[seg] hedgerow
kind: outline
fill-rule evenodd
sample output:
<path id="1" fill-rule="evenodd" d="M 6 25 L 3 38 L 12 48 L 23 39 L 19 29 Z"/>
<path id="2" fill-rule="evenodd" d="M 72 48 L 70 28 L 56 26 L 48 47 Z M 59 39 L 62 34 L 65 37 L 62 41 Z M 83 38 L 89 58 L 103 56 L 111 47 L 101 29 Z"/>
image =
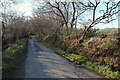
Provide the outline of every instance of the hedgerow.
<path id="1" fill-rule="evenodd" d="M 3 60 L 2 59 L 3 69 L 2 70 L 3 74 L 3 78 L 9 77 L 12 72 L 17 68 L 25 55 L 26 40 L 27 39 L 22 39 L 17 42 L 13 44 L 7 49 L 3 52 L 2 56 Z"/>

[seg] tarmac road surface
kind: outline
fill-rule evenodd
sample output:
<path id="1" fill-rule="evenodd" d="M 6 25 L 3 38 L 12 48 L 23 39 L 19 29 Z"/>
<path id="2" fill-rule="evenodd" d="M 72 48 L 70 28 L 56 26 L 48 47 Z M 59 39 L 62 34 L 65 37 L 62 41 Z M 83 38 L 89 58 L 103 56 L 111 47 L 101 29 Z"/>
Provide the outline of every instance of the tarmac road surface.
<path id="1" fill-rule="evenodd" d="M 60 56 L 56 54 L 52 50 L 48 48 L 44 45 L 42 43 L 38 42 L 33 38 L 32 38 L 28 40 L 28 53 L 27 58 L 25 64 L 25 76 L 23 77 L 28 78 L 101 78 L 100 76 L 94 73 L 89 71 L 82 67 L 78 67 L 65 59 Z"/>

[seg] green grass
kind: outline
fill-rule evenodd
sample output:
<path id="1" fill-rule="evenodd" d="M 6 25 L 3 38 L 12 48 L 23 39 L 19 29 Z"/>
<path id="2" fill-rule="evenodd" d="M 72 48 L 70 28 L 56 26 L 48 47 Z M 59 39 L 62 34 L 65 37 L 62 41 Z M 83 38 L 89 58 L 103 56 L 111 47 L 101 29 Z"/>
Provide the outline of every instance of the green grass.
<path id="1" fill-rule="evenodd" d="M 78 54 L 71 53 L 64 51 L 61 49 L 51 46 L 52 45 L 46 42 L 43 42 L 46 46 L 50 48 L 54 51 L 56 51 L 54 52 L 69 59 L 69 60 L 73 59 L 72 60 L 79 62 L 79 63 L 84 65 L 85 67 L 97 72 L 102 74 L 107 78 L 118 78 L 119 80 L 120 76 L 120 72 L 118 71 L 112 71 L 110 67 L 109 69 L 109 66 L 103 65 L 101 65 L 96 62 L 91 61 L 89 60 L 85 57 L 81 55 L 76 55 Z"/>
<path id="2" fill-rule="evenodd" d="M 12 46 L 5 50 L 2 55 L 3 59 L 2 61 L 3 65 L 3 78 L 5 78 L 9 76 L 19 65 L 25 55 L 25 49 L 26 43 L 26 39 L 22 39 L 17 42 L 13 44 L 12 45 Z"/>

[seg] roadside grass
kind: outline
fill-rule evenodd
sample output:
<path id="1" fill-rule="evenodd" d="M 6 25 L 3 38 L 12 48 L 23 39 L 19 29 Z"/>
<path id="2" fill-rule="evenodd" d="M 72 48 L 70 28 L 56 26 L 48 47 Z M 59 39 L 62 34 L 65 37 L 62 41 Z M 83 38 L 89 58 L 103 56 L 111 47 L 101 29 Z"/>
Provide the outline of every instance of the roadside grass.
<path id="1" fill-rule="evenodd" d="M 52 44 L 51 44 L 47 42 L 43 42 L 43 44 L 44 44 L 48 47 L 50 48 L 56 53 L 70 60 L 71 61 L 73 61 L 79 63 L 81 65 L 83 65 L 87 68 L 91 70 L 101 74 L 105 76 L 105 78 L 113 78 L 120 79 L 120 71 L 112 71 L 112 69 L 108 66 L 104 65 L 100 65 L 99 63 L 91 61 L 92 60 L 89 60 L 85 57 L 81 55 L 76 54 L 67 52 L 59 48 L 53 47 Z"/>
<path id="2" fill-rule="evenodd" d="M 2 72 L 3 70 L 2 74 L 3 72 L 3 78 L 5 78 L 9 77 L 12 72 L 14 72 L 15 68 L 16 70 L 17 68 L 22 61 L 24 57 L 26 52 L 25 53 L 26 43 L 26 39 L 22 39 L 16 42 L 17 43 L 12 44 L 12 46 L 5 50 L 2 55 L 2 63 L 3 67 Z"/>

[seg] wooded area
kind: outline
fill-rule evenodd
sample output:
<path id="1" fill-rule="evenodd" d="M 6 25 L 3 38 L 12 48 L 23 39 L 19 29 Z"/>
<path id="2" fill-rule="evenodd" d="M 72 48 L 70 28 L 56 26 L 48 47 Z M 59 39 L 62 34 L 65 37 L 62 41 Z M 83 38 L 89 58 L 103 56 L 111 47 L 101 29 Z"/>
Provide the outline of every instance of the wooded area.
<path id="1" fill-rule="evenodd" d="M 118 74 L 120 73 L 120 46 L 119 48 L 120 43 L 120 39 L 119 28 L 110 28 L 102 29 L 94 28 L 99 24 L 106 24 L 111 22 L 115 20 L 114 16 L 116 16 L 120 10 L 118 10 L 118 7 L 120 3 L 120 1 L 116 2 L 113 1 L 115 0 L 111 0 L 104 2 L 100 0 L 96 0 L 90 1 L 92 0 L 80 1 L 78 0 L 73 2 L 67 1 L 63 2 L 59 1 L 44 1 L 42 2 L 38 0 L 34 0 L 38 4 L 34 10 L 32 17 L 24 17 L 24 13 L 18 13 L 11 8 L 9 8 L 13 5 L 17 4 L 21 1 L 20 0 L 14 1 L 16 0 L 7 0 L 3 1 L 0 1 L 0 4 L 3 10 L 1 14 L 2 22 L 2 29 L 1 33 L 2 41 L 2 50 L 4 53 L 4 50 L 8 48 L 13 44 L 10 43 L 16 42 L 20 39 L 23 38 L 27 38 L 31 35 L 35 35 L 38 40 L 46 41 L 50 43 L 52 43 L 52 45 L 61 49 L 72 53 L 79 54 L 83 56 L 92 61 L 97 62 L 97 64 L 102 65 L 107 65 L 113 72 L 117 70 Z M 100 10 L 99 7 L 101 3 L 106 8 L 104 8 Z M 86 15 L 89 15 L 90 13 L 90 18 L 86 19 Z M 116 78 L 120 77 L 120 75 L 118 75 L 117 74 Z M 112 75 L 108 77 L 112 77 L 115 75 Z M 100 15 L 97 14 L 99 11 Z"/>

